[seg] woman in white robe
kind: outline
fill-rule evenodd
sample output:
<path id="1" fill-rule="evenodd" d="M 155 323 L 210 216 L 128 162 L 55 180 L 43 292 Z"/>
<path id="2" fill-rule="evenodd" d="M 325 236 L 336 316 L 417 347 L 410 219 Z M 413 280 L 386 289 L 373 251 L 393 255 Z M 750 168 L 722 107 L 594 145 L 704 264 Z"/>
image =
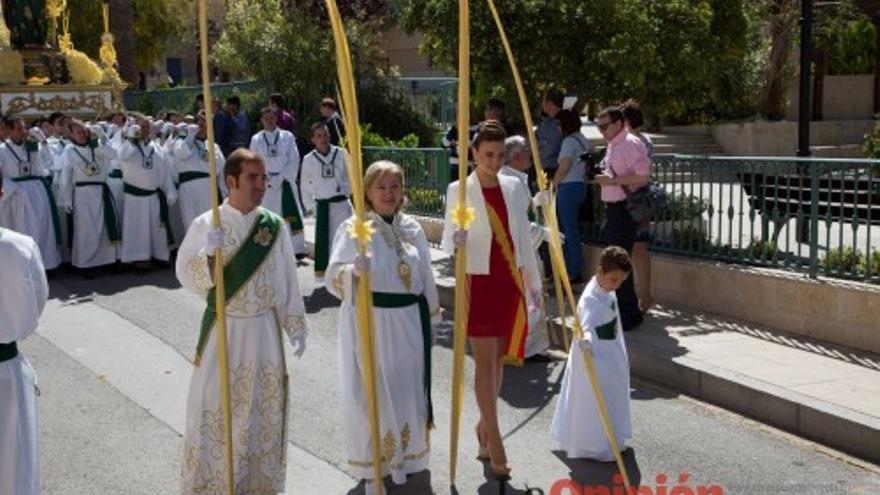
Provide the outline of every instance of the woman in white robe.
<path id="1" fill-rule="evenodd" d="M 430 398 L 430 347 L 432 342 L 430 320 L 440 321 L 439 302 L 425 234 L 416 220 L 400 212 L 403 196 L 403 170 L 392 162 L 376 162 L 367 169 L 364 181 L 370 220 L 376 230 L 369 244 L 368 257 L 359 255 L 356 242 L 347 232 L 355 220 L 350 217 L 336 232 L 327 272 L 327 289 L 342 301 L 339 316 L 339 360 L 341 367 L 342 409 L 345 413 L 345 442 L 347 453 L 347 468 L 355 477 L 367 480 L 367 490 L 374 488 L 374 475 L 366 397 L 364 391 L 362 353 L 357 321 L 357 286 L 360 272 L 369 271 L 374 300 L 376 378 L 382 448 L 382 476 L 390 474 L 394 484 L 405 484 L 407 475 L 427 469 L 429 460 L 429 430 L 432 426 Z M 382 300 L 401 296 L 405 299 L 396 308 Z"/>
<path id="2" fill-rule="evenodd" d="M 226 315 L 234 448 L 235 493 L 243 495 L 273 494 L 285 491 L 287 430 L 288 378 L 283 346 L 284 334 L 296 347 L 295 356 L 300 356 L 305 349 L 306 328 L 304 303 L 300 292 L 290 237 L 286 225 L 281 225 L 276 235 L 254 224 L 265 214 L 281 224 L 280 218 L 259 206 L 259 200 L 243 208 L 241 197 L 253 199 L 247 180 L 248 168 L 255 163 L 261 167 L 253 176 L 262 178 L 266 172 L 259 157 L 245 150 L 236 150 L 229 160 L 243 153 L 249 154 L 236 185 L 230 186 L 230 198 L 220 206 L 222 240 L 217 243 L 222 250 L 224 264 L 242 263 L 234 258 L 246 240 L 266 246 L 272 241 L 271 251 L 227 303 Z M 183 494 L 211 495 L 225 493 L 225 456 L 215 333 L 212 327 L 201 352 L 197 356 L 188 395 L 182 473 Z M 212 230 L 210 210 L 194 220 L 179 250 L 176 262 L 176 273 L 181 285 L 205 298 L 214 285 L 207 256 L 215 251 L 205 241 Z M 226 278 L 227 288 L 233 280 Z"/>
<path id="3" fill-rule="evenodd" d="M 612 246 L 602 251 L 597 272 L 586 287 L 578 302 L 578 313 L 584 333 L 582 341 L 573 339 L 551 429 L 552 436 L 558 447 L 570 458 L 588 458 L 611 463 L 615 458 L 600 419 L 596 399 L 584 367 L 583 352 L 591 352 L 618 447 L 624 449 L 626 440 L 632 437 L 630 406 L 630 370 L 615 291 L 631 272 L 629 256 L 621 248 Z"/>
<path id="4" fill-rule="evenodd" d="M 58 200 L 59 206 L 72 213 L 73 223 L 73 237 L 71 241 L 71 264 L 78 268 L 89 268 L 116 263 L 117 251 L 120 228 L 118 213 L 111 193 L 106 183 L 111 161 L 116 158 L 116 152 L 108 144 L 98 144 L 98 136 L 90 136 L 81 121 L 72 119 L 70 124 L 71 140 L 58 160 L 60 165 L 59 196 Z M 105 220 L 105 211 L 108 207 L 112 209 L 112 215 Z M 90 137 L 95 141 L 90 144 Z"/>
<path id="5" fill-rule="evenodd" d="M 39 248 L 30 237 L 0 227 L 0 272 L 3 282 L 3 288 L 0 292 L 0 461 L 0 494 L 35 495 L 40 494 L 40 481 L 37 407 L 35 389 L 37 381 L 35 373 L 25 356 L 19 352 L 15 343 L 34 332 L 48 296 L 48 288 Z M 0 186 L 0 197 L 4 194 Z"/>

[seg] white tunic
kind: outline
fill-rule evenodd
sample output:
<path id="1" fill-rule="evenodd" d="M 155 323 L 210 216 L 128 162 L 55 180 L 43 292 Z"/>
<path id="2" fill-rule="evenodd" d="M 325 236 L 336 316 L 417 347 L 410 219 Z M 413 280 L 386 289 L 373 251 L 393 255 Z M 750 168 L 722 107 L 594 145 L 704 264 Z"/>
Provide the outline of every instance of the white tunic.
<path id="1" fill-rule="evenodd" d="M 427 426 L 427 405 L 423 386 L 424 360 L 424 342 L 418 304 L 402 308 L 374 308 L 374 341 L 377 364 L 376 372 L 383 460 L 383 476 L 390 473 L 395 484 L 405 483 L 407 474 L 422 471 L 428 467 L 430 447 Z M 350 238 L 346 228 L 353 223 L 353 216 L 337 230 L 327 272 L 328 290 L 343 301 L 340 309 L 338 339 L 341 374 L 341 403 L 345 416 L 345 438 L 348 471 L 357 478 L 374 479 L 369 425 L 362 373 L 362 353 L 357 324 L 357 285 L 354 281 L 352 264 L 357 251 L 356 241 Z M 373 236 L 369 250 L 371 257 L 370 286 L 374 292 L 424 294 L 433 318 L 439 319 L 439 305 L 427 240 L 418 222 L 406 215 L 401 214 L 396 217 L 393 227 L 377 216 L 370 215 L 377 230 Z M 398 271 L 402 257 L 411 272 L 411 285 L 408 289 Z"/>
<path id="2" fill-rule="evenodd" d="M 27 359 L 20 352 L 16 358 L 0 363 L 0 461 L 0 494 L 35 495 L 40 493 L 40 481 L 37 408 L 35 392 L 36 376 Z M 0 343 L 8 343 L 22 340 L 36 330 L 39 318 L 48 296 L 48 287 L 38 246 L 31 238 L 0 227 L 0 277 L 3 281 L 3 289 L 0 293 Z"/>
<path id="3" fill-rule="evenodd" d="M 122 222 L 122 246 L 120 258 L 124 262 L 147 261 L 153 258 L 165 261 L 169 260 L 169 247 L 166 237 L 166 230 L 160 219 L 160 204 L 158 195 L 140 196 L 124 193 L 125 205 Z M 118 157 L 125 183 L 146 190 L 162 189 L 166 194 L 169 206 L 177 200 L 177 193 L 174 187 L 172 172 L 158 144 L 152 141 L 139 147 L 126 140 L 120 147 Z"/>
<path id="4" fill-rule="evenodd" d="M 28 176 L 47 177 L 51 175 L 50 171 L 54 163 L 51 151 L 46 144 L 40 142 L 38 151 L 28 153 L 23 142 L 20 146 L 8 139 L 0 146 L 0 172 L 3 178 L 4 197 L 0 201 L 0 225 L 31 237 L 40 247 L 42 259 L 47 270 L 55 268 L 62 262 L 58 246 L 62 240 L 56 238 L 52 220 L 52 210 L 58 206 L 51 203 L 43 183 L 39 180 L 15 182 L 11 179 Z"/>
<path id="5" fill-rule="evenodd" d="M 632 437 L 630 406 L 630 372 L 616 295 L 601 288 L 594 277 L 586 287 L 578 303 L 578 311 L 584 331 L 588 333 L 593 349 L 593 357 L 600 384 L 619 448 L 625 449 L 625 441 Z M 558 446 L 570 458 L 589 458 L 607 462 L 613 461 L 614 457 L 601 422 L 594 393 L 584 367 L 583 356 L 577 342 L 573 340 L 551 429 L 552 435 Z M 596 328 L 614 321 L 614 339 L 599 339 Z"/>
<path id="6" fill-rule="evenodd" d="M 289 336 L 306 331 L 305 310 L 298 283 L 295 262 L 289 235 L 280 235 L 269 254 L 257 271 L 228 303 L 226 308 L 230 379 L 232 396 L 236 494 L 272 494 L 284 491 L 286 470 L 285 456 L 288 391 L 288 381 L 283 349 L 283 332 Z M 187 401 L 187 417 L 184 438 L 184 461 L 182 467 L 182 493 L 187 494 L 225 494 L 225 461 L 223 443 L 223 417 L 221 409 L 215 334 L 213 328 L 198 366 L 194 369 Z M 204 297 L 213 285 L 203 244 L 211 224 L 211 212 L 206 212 L 193 222 L 180 247 L 176 263 L 176 274 L 182 285 Z M 262 209 L 258 208 L 245 215 L 225 203 L 220 207 L 221 225 L 225 233 L 224 261 L 228 262 L 249 234 Z"/>
<path id="7" fill-rule="evenodd" d="M 77 183 L 88 182 L 106 183 L 112 160 L 116 158 L 116 151 L 107 144 L 103 144 L 94 149 L 87 146 L 69 144 L 57 161 L 60 167 L 58 204 L 63 208 L 73 207 L 73 234 L 71 256 L 71 263 L 77 268 L 86 268 L 116 263 L 118 245 L 110 240 L 104 219 L 103 187 L 96 185 L 77 185 Z"/>
<path id="8" fill-rule="evenodd" d="M 300 194 L 296 182 L 300 169 L 300 157 L 295 138 L 291 132 L 279 128 L 271 132 L 264 130 L 257 133 L 251 138 L 250 149 L 264 158 L 269 178 L 267 189 L 262 202 L 263 206 L 282 216 L 282 186 L 284 180 L 289 183 L 294 195 L 296 207 L 300 210 L 300 217 L 302 217 Z M 305 253 L 305 239 L 302 231 L 293 233 L 293 244 L 296 254 Z"/>
<path id="9" fill-rule="evenodd" d="M 172 166 L 175 181 L 178 185 L 179 208 L 183 227 L 183 231 L 175 234 L 181 238 L 193 220 L 198 216 L 211 209 L 211 183 L 209 178 L 202 178 L 180 183 L 180 175 L 189 172 L 196 172 L 209 173 L 209 166 L 207 148 L 207 142 L 199 139 L 174 139 L 173 144 L 167 145 L 172 151 L 172 155 L 169 161 Z M 215 165 L 220 191 L 224 196 L 228 194 L 223 176 L 223 168 L 224 158 L 219 145 L 214 144 Z"/>

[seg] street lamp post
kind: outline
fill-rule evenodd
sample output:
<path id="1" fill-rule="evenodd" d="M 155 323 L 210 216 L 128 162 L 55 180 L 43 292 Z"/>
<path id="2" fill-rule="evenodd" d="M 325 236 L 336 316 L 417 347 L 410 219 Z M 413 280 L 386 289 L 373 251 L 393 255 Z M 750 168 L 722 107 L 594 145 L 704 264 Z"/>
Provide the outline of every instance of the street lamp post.
<path id="1" fill-rule="evenodd" d="M 802 0 L 801 5 L 802 12 L 800 21 L 801 29 L 800 56 L 800 80 L 799 103 L 799 123 L 797 156 L 802 157 L 810 156 L 810 137 L 811 103 L 810 91 L 811 83 L 812 37 L 813 13 L 813 0 Z"/>

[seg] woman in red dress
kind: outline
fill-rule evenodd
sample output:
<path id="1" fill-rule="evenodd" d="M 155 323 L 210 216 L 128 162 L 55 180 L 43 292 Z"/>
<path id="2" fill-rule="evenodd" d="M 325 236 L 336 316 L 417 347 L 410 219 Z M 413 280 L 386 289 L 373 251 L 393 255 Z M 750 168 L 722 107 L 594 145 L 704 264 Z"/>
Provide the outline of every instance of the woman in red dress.
<path id="1" fill-rule="evenodd" d="M 525 290 L 540 292 L 540 277 L 533 256 L 529 255 L 529 223 L 526 213 L 530 195 L 516 178 L 497 175 L 504 162 L 506 132 L 497 121 L 488 121 L 481 124 L 473 144 L 476 166 L 467 183 L 467 207 L 474 207 L 475 219 L 468 231 L 451 231 L 451 210 L 456 204 L 458 182 L 450 184 L 447 194 L 447 223 L 444 238 L 445 248 L 466 247 L 468 254 L 467 280 L 470 298 L 468 321 L 468 336 L 475 364 L 475 390 L 480 416 L 476 431 L 480 446 L 478 458 L 491 461 L 491 471 L 496 478 L 509 478 L 511 467 L 507 460 L 498 422 L 497 404 L 505 361 L 521 365 L 527 328 Z M 540 302 L 540 296 L 532 299 Z"/>

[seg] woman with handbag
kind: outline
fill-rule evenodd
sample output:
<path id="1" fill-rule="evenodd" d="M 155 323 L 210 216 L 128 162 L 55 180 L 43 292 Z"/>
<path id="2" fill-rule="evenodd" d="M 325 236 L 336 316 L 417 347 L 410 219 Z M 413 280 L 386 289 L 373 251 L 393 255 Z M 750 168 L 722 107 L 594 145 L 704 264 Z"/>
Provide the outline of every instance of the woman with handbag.
<path id="1" fill-rule="evenodd" d="M 627 130 L 623 113 L 619 107 L 608 107 L 596 117 L 597 126 L 607 144 L 604 173 L 596 176 L 596 182 L 601 186 L 601 198 L 606 207 L 605 236 L 608 244 L 623 247 L 631 256 L 639 225 L 633 218 L 628 208 L 628 200 L 631 195 L 649 182 L 651 167 L 646 148 L 640 139 Z M 624 331 L 633 329 L 642 323 L 644 317 L 640 311 L 632 277 L 628 277 L 616 292 Z"/>

